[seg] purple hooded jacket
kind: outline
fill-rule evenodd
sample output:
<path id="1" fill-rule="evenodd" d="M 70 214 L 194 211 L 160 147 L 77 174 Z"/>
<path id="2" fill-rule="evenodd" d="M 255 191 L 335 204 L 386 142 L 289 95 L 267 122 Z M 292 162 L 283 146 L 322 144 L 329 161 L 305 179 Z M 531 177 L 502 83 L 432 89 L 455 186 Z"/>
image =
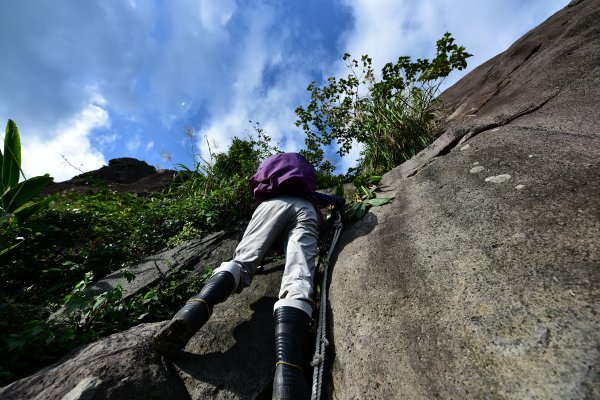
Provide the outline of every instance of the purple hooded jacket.
<path id="1" fill-rule="evenodd" d="M 281 153 L 271 156 L 262 162 L 254 176 L 251 177 L 249 183 L 252 192 L 257 201 L 261 202 L 270 198 L 285 194 L 297 195 L 309 198 L 313 203 L 317 203 L 322 206 L 332 205 L 341 209 L 344 204 L 344 199 L 336 196 L 332 196 L 316 192 L 316 173 L 314 168 L 303 156 L 298 153 Z"/>

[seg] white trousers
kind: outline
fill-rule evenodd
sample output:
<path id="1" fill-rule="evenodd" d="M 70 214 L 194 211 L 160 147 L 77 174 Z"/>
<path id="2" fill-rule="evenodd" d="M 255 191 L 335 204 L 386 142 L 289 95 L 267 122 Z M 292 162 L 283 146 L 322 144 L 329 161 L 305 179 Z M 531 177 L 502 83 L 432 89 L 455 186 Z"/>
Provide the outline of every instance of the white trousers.
<path id="1" fill-rule="evenodd" d="M 313 288 L 315 275 L 319 224 L 320 219 L 312 203 L 308 200 L 301 197 L 289 196 L 281 196 L 263 202 L 257 207 L 248 225 L 241 241 L 236 248 L 233 260 L 223 263 L 213 272 L 228 271 L 234 275 L 238 291 L 249 286 L 262 259 L 274 242 L 282 239 L 285 253 L 285 268 L 277 301 L 274 308 L 289 306 L 301 309 L 312 316 L 313 302 Z"/>

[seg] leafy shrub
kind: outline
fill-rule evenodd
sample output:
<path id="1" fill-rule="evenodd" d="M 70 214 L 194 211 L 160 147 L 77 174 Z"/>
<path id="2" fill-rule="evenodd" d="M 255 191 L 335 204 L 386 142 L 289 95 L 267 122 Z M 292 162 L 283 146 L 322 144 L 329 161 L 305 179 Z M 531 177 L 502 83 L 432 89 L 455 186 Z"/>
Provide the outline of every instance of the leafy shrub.
<path id="1" fill-rule="evenodd" d="M 129 328 L 143 322 L 155 322 L 170 318 L 188 298 L 199 292 L 212 273 L 212 269 L 206 269 L 203 274 L 181 281 L 185 272 L 172 275 L 170 279 L 158 288 L 151 288 L 147 292 L 124 299 L 122 295 L 122 287 L 118 285 L 112 289 L 96 296 L 87 296 L 85 291 L 94 278 L 91 272 L 86 273 L 84 279 L 76 284 L 68 295 L 64 298 L 63 303 L 73 305 L 72 311 L 58 320 L 48 320 L 49 312 L 47 308 L 16 304 L 5 299 L 0 304 L 0 325 L 7 334 L 0 341 L 0 352 L 5 360 L 9 361 L 8 365 L 0 368 L 0 383 L 3 384 L 28 374 L 43 364 L 50 363 L 76 347 Z M 23 323 L 17 326 L 6 324 L 7 318 L 13 319 L 17 313 Z M 130 274 L 129 279 L 135 278 Z"/>
<path id="2" fill-rule="evenodd" d="M 71 312 L 61 319 L 61 323 L 72 326 L 85 336 L 95 339 L 106 336 L 112 333 L 124 330 L 143 322 L 153 322 L 168 319 L 177 311 L 188 298 L 199 292 L 213 271 L 208 268 L 200 275 L 185 279 L 186 271 L 180 271 L 171 275 L 168 281 L 156 288 L 150 288 L 144 293 L 123 298 L 121 285 L 117 285 L 110 290 L 95 296 L 87 296 L 86 289 L 93 279 L 93 275 L 88 272 L 82 281 L 76 284 L 73 289 L 63 300 L 64 305 L 71 305 Z M 129 281 L 135 279 L 134 274 L 125 275 Z"/>
<path id="3" fill-rule="evenodd" d="M 375 193 L 379 188 L 381 176 L 369 175 L 362 175 L 355 178 L 353 182 L 356 191 L 351 201 L 347 203 L 344 217 L 348 221 L 359 220 L 365 215 L 369 208 L 374 206 L 376 207 L 388 204 L 393 198 L 376 197 Z"/>
<path id="4" fill-rule="evenodd" d="M 0 298 L 0 327 L 3 333 L 0 339 L 0 353 L 3 361 L 0 365 L 0 385 L 4 385 L 29 373 L 42 366 L 50 363 L 63 355 L 68 351 L 85 342 L 82 337 L 77 335 L 77 331 L 72 326 L 54 323 L 46 321 L 51 311 L 46 307 L 15 303 L 5 298 Z"/>
<path id="5" fill-rule="evenodd" d="M 433 139 L 436 126 L 435 111 L 441 107 L 436 101 L 442 81 L 454 69 L 461 70 L 466 67 L 466 58 L 470 57 L 463 47 L 455 44 L 450 34 L 446 33 L 436 44 L 436 56 L 432 61 L 419 59 L 412 63 L 410 57 L 400 57 L 396 63 L 388 63 L 383 67 L 380 81 L 376 80 L 370 57 L 364 54 L 358 62 L 347 53 L 342 57 L 351 73 L 345 78 L 328 77 L 327 84 L 320 88 L 314 81 L 306 89 L 312 93 L 307 108 L 299 107 L 295 110 L 298 117 L 296 125 L 302 127 L 306 135 L 306 152 L 313 155 L 308 158 L 321 168 L 323 164 L 323 146 L 328 146 L 335 140 L 340 147 L 338 153 L 344 157 L 357 142 L 363 146 L 361 163 L 365 173 L 382 173 L 398 165 L 428 145 Z"/>

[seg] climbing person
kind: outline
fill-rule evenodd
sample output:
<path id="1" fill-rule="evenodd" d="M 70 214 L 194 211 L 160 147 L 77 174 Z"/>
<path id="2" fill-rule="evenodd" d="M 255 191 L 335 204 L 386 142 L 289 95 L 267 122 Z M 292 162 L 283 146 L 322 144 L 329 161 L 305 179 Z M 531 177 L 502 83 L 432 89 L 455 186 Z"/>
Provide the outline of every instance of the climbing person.
<path id="1" fill-rule="evenodd" d="M 167 357 L 173 357 L 208 320 L 215 305 L 222 302 L 235 292 L 240 292 L 251 284 L 258 265 L 267 252 L 278 240 L 282 240 L 285 254 L 285 267 L 277 302 L 274 307 L 276 367 L 273 388 L 273 399 L 304 399 L 310 397 L 310 390 L 303 371 L 305 362 L 304 355 L 313 308 L 313 288 L 316 271 L 317 244 L 321 226 L 324 221 L 319 208 L 328 205 L 341 209 L 344 203 L 342 198 L 316 192 L 316 173 L 311 164 L 299 153 L 279 153 L 264 160 L 250 181 L 250 187 L 258 204 L 231 261 L 222 263 L 214 272 L 199 294 L 193 296 L 153 338 L 156 347 Z"/>

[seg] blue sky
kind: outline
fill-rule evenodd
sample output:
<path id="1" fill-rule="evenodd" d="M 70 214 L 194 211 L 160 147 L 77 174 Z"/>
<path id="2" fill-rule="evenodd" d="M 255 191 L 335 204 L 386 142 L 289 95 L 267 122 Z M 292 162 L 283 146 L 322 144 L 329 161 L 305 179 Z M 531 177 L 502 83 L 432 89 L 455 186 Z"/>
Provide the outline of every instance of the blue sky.
<path id="1" fill-rule="evenodd" d="M 160 168 L 173 168 L 174 163 L 192 164 L 192 153 L 207 152 L 206 138 L 214 151 L 225 151 L 232 137 L 253 133 L 251 121 L 258 122 L 284 151 L 300 150 L 305 136 L 295 125 L 295 108 L 308 102 L 307 84 L 345 73 L 340 57 L 345 51 L 357 57 L 369 53 L 377 69 L 402 55 L 432 58 L 435 42 L 448 30 L 473 56 L 466 71 L 449 76 L 445 88 L 483 62 L 509 47 L 515 40 L 568 4 L 567 0 L 306 0 L 237 1 L 233 0 L 30 0 L 0 2 L 0 124 L 10 118 L 16 121 L 21 134 L 24 171 L 28 177 L 49 172 L 59 182 L 85 171 L 97 169 L 115 157 L 135 157 Z M 353 163 L 356 153 L 344 160 L 332 159 L 343 171 Z M 192 142 L 184 133 L 188 128 L 196 134 Z"/>

